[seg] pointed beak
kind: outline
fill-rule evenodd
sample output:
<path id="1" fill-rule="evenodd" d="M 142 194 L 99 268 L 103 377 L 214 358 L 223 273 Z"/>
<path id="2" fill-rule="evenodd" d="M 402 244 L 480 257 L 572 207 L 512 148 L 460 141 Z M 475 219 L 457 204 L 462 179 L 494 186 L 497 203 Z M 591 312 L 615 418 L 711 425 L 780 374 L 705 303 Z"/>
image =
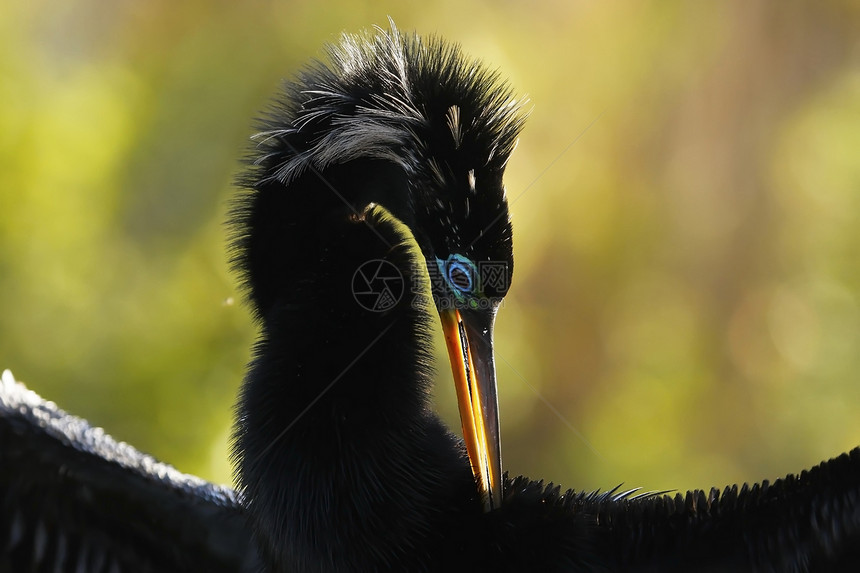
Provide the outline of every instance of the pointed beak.
<path id="1" fill-rule="evenodd" d="M 473 472 L 481 492 L 485 510 L 489 511 L 500 507 L 502 495 L 501 460 L 498 406 L 493 349 L 494 312 L 463 310 L 441 310 L 440 315 L 456 388 L 464 438 Z"/>

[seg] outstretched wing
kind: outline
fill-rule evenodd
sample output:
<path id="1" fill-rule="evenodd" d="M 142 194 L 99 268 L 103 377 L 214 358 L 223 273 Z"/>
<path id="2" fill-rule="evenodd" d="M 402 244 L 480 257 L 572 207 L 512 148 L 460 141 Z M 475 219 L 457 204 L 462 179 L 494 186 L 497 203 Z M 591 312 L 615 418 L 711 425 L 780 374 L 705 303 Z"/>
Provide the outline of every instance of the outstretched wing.
<path id="1" fill-rule="evenodd" d="M 248 571 L 256 567 L 257 556 L 242 508 L 233 491 L 180 472 L 88 425 L 85 421 L 64 412 L 15 381 L 8 369 L 0 382 L 0 571 L 78 571 L 87 573 L 141 571 Z"/>
<path id="2" fill-rule="evenodd" d="M 599 521 L 609 525 L 603 541 L 627 570 L 690 571 L 860 571 L 860 447 L 799 474 L 760 484 L 727 487 L 723 490 L 695 491 L 680 494 L 606 503 L 595 511 Z"/>
<path id="3" fill-rule="evenodd" d="M 493 541 L 502 547 L 518 548 L 510 553 L 511 570 L 538 570 L 568 571 L 683 572 L 860 572 L 860 447 L 808 470 L 775 481 L 680 494 L 624 492 L 564 492 L 557 486 L 521 477 L 507 481 L 502 509 L 488 515 L 494 534 Z"/>

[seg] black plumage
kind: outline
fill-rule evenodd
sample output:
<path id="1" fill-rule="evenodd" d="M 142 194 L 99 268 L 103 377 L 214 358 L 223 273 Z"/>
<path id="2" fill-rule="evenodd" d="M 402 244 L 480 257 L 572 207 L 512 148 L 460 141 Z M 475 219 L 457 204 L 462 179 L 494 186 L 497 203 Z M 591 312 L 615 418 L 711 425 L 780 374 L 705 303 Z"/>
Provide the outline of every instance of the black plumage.
<path id="1" fill-rule="evenodd" d="M 258 555 L 246 525 L 246 517 L 234 491 L 179 472 L 90 426 L 84 421 L 64 412 L 15 381 L 7 370 L 0 381 L 0 571 L 18 572 L 45 571 L 93 573 L 133 571 L 197 571 L 230 572 L 255 569 Z"/>
<path id="2" fill-rule="evenodd" d="M 331 53 L 332 66 L 317 65 L 305 72 L 265 121 L 244 184 L 249 189 L 236 206 L 236 259 L 263 330 L 240 400 L 236 447 L 239 484 L 256 519 L 257 531 L 272 561 L 314 571 L 324 565 L 339 571 L 351 564 L 360 570 L 388 562 L 419 571 L 439 554 L 454 522 L 481 513 L 469 467 L 461 447 L 429 409 L 429 320 L 432 307 L 412 286 L 426 283 L 425 274 L 456 251 L 474 260 L 504 261 L 511 270 L 511 231 L 500 178 L 522 120 L 508 90 L 450 46 L 437 41 L 425 42 L 395 33 L 349 39 Z M 358 305 L 352 293 L 354 273 L 367 261 L 384 260 L 402 276 L 405 290 L 397 304 L 379 313 Z M 438 281 L 433 296 L 450 297 Z M 421 251 L 411 245 L 410 229 Z"/>
<path id="3" fill-rule="evenodd" d="M 329 53 L 330 64 L 315 63 L 290 84 L 262 122 L 232 215 L 233 256 L 261 331 L 237 407 L 234 454 L 239 494 L 196 481 L 96 432 L 7 379 L 0 394 L 0 528 L 1 564 L 13 570 L 74 569 L 84 551 L 97 554 L 102 570 L 131 571 L 255 570 L 276 571 L 616 571 L 761 571 L 854 570 L 860 562 L 860 450 L 772 484 L 674 496 L 568 492 L 520 477 L 500 484 L 492 354 L 492 323 L 513 276 L 512 231 L 501 177 L 524 119 L 520 104 L 498 77 L 445 42 L 402 34 L 393 29 L 345 39 Z M 484 401 L 463 410 L 467 447 L 430 411 L 430 328 L 434 313 L 443 318 L 455 377 Z M 358 295 L 355 278 L 368 262 L 387 273 L 372 275 L 365 285 L 389 296 L 370 306 Z"/>

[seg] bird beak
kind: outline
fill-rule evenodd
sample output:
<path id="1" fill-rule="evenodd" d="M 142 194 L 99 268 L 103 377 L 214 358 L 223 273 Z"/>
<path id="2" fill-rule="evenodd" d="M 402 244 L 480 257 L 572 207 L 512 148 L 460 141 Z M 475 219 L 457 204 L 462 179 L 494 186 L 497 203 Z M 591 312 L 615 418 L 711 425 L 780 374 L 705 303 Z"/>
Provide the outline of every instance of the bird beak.
<path id="1" fill-rule="evenodd" d="M 492 332 L 495 313 L 491 312 L 450 310 L 439 311 L 454 378 L 465 442 L 472 469 L 482 495 L 485 511 L 500 508 L 502 495 L 501 460 L 498 408 L 494 361 Z"/>

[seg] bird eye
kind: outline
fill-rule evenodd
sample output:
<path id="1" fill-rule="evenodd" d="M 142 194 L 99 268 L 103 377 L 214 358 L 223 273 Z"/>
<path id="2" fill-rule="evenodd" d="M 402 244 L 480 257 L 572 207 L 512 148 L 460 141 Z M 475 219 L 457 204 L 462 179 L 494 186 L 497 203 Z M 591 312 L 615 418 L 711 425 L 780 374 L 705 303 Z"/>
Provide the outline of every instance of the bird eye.
<path id="1" fill-rule="evenodd" d="M 442 275 L 445 281 L 458 297 L 460 296 L 472 294 L 476 291 L 476 271 L 474 263 L 465 257 L 455 254 L 450 256 L 444 261 L 437 259 L 438 264 Z"/>
<path id="2" fill-rule="evenodd" d="M 458 290 L 465 292 L 471 292 L 473 281 L 468 269 L 460 263 L 450 264 L 448 270 L 448 281 Z"/>

